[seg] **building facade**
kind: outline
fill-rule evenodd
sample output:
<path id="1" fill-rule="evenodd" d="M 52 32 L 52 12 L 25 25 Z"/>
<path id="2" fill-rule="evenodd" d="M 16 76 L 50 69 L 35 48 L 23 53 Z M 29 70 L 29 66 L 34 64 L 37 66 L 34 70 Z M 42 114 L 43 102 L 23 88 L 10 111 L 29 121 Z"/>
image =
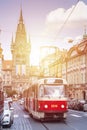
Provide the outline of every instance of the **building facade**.
<path id="1" fill-rule="evenodd" d="M 2 84 L 4 92 L 9 91 L 13 90 L 12 89 L 12 61 L 10 60 L 3 60 L 2 67 L 2 80 L 3 78 L 2 82 L 3 80 Z"/>
<path id="2" fill-rule="evenodd" d="M 3 51 L 3 50 L 1 46 L 1 42 L 0 44 L 0 90 L 3 90 L 2 81 L 3 83 L 2 71 L 2 67 L 3 57 L 3 53 L 2 55 Z"/>
<path id="3" fill-rule="evenodd" d="M 62 75 L 64 78 L 65 76 L 69 84 L 69 96 L 72 98 L 80 99 L 84 99 L 87 100 L 87 39 L 83 40 L 82 39 L 81 43 L 80 43 L 76 45 L 71 48 L 70 49 L 67 54 L 67 59 L 65 61 L 65 66 L 66 64 L 65 71 L 67 73 L 63 73 L 64 71 L 62 72 Z M 63 70 L 64 70 L 64 63 L 63 65 Z"/>

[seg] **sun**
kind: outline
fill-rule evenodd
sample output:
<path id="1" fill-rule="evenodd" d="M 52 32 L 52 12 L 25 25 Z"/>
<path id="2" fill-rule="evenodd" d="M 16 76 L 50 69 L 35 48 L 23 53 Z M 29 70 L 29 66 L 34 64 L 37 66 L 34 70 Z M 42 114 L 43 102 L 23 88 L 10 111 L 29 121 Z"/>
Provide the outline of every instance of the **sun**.
<path id="1" fill-rule="evenodd" d="M 40 54 L 39 49 L 34 47 L 31 49 L 30 62 L 31 65 L 39 66 Z"/>

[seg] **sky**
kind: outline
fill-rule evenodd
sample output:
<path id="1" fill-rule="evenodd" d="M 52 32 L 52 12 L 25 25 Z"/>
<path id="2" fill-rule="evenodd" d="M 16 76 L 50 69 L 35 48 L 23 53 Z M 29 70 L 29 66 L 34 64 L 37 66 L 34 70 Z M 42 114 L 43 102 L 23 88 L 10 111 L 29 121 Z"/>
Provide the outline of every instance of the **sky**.
<path id="1" fill-rule="evenodd" d="M 22 6 L 23 17 L 27 35 L 28 39 L 30 37 L 32 49 L 32 62 L 36 60 L 36 55 L 38 55 L 38 49 L 40 46 L 51 45 L 56 46 L 61 49 L 69 49 L 72 45 L 77 43 L 81 40 L 84 33 L 84 27 L 86 27 L 87 23 L 87 14 L 86 16 L 87 8 L 87 0 L 0 0 L 0 40 L 1 46 L 3 50 L 4 59 L 6 59 L 7 60 L 12 58 L 11 51 L 10 49 L 12 36 L 13 35 L 15 41 L 15 34 L 17 29 L 17 25 L 19 21 L 20 11 L 20 10 Z M 68 39 L 73 39 L 74 42 L 72 44 L 68 43 Z"/>

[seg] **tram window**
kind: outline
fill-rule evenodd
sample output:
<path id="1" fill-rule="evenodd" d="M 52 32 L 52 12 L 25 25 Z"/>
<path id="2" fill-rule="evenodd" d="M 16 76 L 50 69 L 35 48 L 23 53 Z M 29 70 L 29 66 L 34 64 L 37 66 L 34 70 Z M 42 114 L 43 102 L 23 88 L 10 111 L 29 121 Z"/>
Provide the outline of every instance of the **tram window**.
<path id="1" fill-rule="evenodd" d="M 47 96 L 48 95 L 49 96 L 56 97 L 60 97 L 64 96 L 64 88 L 61 84 L 61 86 L 54 86 L 54 87 L 46 85 L 44 88 L 44 95 Z"/>
<path id="2" fill-rule="evenodd" d="M 40 87 L 39 93 L 40 91 L 40 97 L 43 97 L 44 95 L 44 86 L 42 84 Z"/>
<path id="3" fill-rule="evenodd" d="M 35 84 L 35 96 L 37 99 L 38 93 L 38 84 Z"/>
<path id="4" fill-rule="evenodd" d="M 55 86 L 51 85 L 41 85 L 39 88 L 39 96 L 41 97 L 45 96 L 48 97 L 46 96 L 57 97 L 61 97 L 65 96 L 64 86 L 60 85 L 53 85 Z"/>

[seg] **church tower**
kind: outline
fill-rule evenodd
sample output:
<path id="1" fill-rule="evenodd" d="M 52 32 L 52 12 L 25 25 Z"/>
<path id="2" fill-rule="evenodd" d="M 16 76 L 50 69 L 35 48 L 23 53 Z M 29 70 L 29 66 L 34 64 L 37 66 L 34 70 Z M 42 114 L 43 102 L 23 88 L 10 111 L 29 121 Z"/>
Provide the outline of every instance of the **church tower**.
<path id="1" fill-rule="evenodd" d="M 17 79 L 16 78 L 20 77 L 20 80 L 23 76 L 25 77 L 29 77 L 29 73 L 30 61 L 30 54 L 31 48 L 30 41 L 27 42 L 27 37 L 24 23 L 23 19 L 22 10 L 22 8 L 20 12 L 19 22 L 17 26 L 16 36 L 15 37 L 15 41 L 14 41 L 12 36 L 12 40 L 11 45 L 12 61 L 13 65 L 12 72 L 12 77 L 16 77 L 14 78 L 17 82 Z"/>

